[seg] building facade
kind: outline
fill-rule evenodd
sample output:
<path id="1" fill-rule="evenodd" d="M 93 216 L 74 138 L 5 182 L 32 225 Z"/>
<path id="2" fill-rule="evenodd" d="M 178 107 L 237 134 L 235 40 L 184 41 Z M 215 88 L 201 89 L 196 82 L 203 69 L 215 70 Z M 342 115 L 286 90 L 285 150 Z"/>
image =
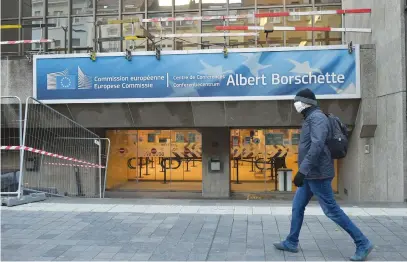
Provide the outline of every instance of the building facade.
<path id="1" fill-rule="evenodd" d="M 321 108 L 339 116 L 352 130 L 348 157 L 336 162 L 336 176 L 332 185 L 341 198 L 356 201 L 378 201 L 401 202 L 407 200 L 407 129 L 406 84 L 406 26 L 404 1 L 306 0 L 296 1 L 286 0 L 246 1 L 228 0 L 174 1 L 106 0 L 95 1 L 71 0 L 67 2 L 50 0 L 30 1 L 10 1 L 2 0 L 2 24 L 56 23 L 56 28 L 25 28 L 14 30 L 2 30 L 2 41 L 47 38 L 57 40 L 51 44 L 31 44 L 2 46 L 2 95 L 17 95 L 23 99 L 33 93 L 32 65 L 22 56 L 40 49 L 47 54 L 78 53 L 93 50 L 100 52 L 119 52 L 129 48 L 139 51 L 152 50 L 152 44 L 145 40 L 96 42 L 96 37 L 118 37 L 131 35 L 130 24 L 95 26 L 95 21 L 119 20 L 137 17 L 141 18 L 249 14 L 265 12 L 327 10 L 354 8 L 372 8 L 372 13 L 352 16 L 322 15 L 278 17 L 229 21 L 228 25 L 263 25 L 268 22 L 282 26 L 349 27 L 372 28 L 372 34 L 325 32 L 274 32 L 268 42 L 263 31 L 257 36 L 230 37 L 226 40 L 229 48 L 295 47 L 347 44 L 362 44 L 360 51 L 360 77 L 361 99 L 321 99 Z M 302 118 L 293 111 L 292 101 L 286 100 L 269 101 L 242 101 L 123 103 L 70 103 L 53 107 L 104 137 L 111 138 L 112 147 L 107 178 L 107 190 L 117 192 L 194 192 L 205 197 L 228 197 L 233 193 L 267 193 L 277 191 L 277 177 L 273 166 L 286 167 L 296 172 L 296 143 Z M 145 25 L 154 33 L 213 33 L 215 25 L 223 25 L 223 20 L 162 22 L 161 28 L 153 24 Z M 219 49 L 225 44 L 223 37 L 164 39 L 159 43 L 163 50 Z M 212 158 L 222 162 L 222 172 L 211 172 L 209 166 Z"/>

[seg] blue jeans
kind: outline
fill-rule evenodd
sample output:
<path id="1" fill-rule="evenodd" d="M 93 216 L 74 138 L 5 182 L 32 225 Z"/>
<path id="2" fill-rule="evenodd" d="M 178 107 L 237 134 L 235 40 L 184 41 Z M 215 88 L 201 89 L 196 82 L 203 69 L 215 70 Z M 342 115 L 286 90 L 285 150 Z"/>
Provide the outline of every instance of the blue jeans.
<path id="1" fill-rule="evenodd" d="M 353 238 L 357 248 L 364 248 L 369 242 L 360 230 L 343 211 L 336 202 L 334 198 L 334 194 L 331 185 L 332 179 L 319 179 L 317 180 L 304 180 L 304 185 L 297 189 L 292 206 L 292 216 L 290 232 L 285 242 L 286 245 L 291 248 L 298 248 L 299 236 L 303 221 L 305 208 L 314 194 L 316 196 L 325 215 L 328 217 L 343 229 Z"/>

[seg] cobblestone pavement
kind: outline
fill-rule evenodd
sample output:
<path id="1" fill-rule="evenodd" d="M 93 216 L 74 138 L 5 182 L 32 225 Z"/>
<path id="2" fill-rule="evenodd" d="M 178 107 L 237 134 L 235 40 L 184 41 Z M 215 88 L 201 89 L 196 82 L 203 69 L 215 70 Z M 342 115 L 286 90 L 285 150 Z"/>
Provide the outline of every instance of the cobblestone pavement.
<path id="1" fill-rule="evenodd" d="M 354 253 L 354 246 L 350 237 L 326 217 L 315 203 L 308 208 L 301 236 L 301 251 L 295 254 L 276 251 L 272 244 L 284 238 L 289 231 L 290 221 L 290 202 L 281 203 L 248 201 L 224 202 L 215 201 L 187 202 L 167 200 L 160 202 L 156 200 L 152 204 L 147 200 L 125 201 L 89 200 L 85 199 L 60 202 L 51 201 L 1 209 L 1 261 L 25 260 L 62 261 L 78 260 L 141 261 L 263 261 L 345 261 Z M 345 207 L 344 209 L 376 246 L 368 259 L 378 261 L 407 261 L 407 206 L 389 207 L 384 208 L 372 207 Z"/>

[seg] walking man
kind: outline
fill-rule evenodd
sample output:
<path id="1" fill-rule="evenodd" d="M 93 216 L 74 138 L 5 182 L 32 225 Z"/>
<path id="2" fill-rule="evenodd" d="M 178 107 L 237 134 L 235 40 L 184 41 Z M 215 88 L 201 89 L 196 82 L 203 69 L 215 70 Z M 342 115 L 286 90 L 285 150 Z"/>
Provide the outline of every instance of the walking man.
<path id="1" fill-rule="evenodd" d="M 353 239 L 356 246 L 356 252 L 350 259 L 353 261 L 361 261 L 365 260 L 374 247 L 372 244 L 336 203 L 331 185 L 332 180 L 334 177 L 334 163 L 329 150 L 325 142 L 329 133 L 329 121 L 326 115 L 319 109 L 315 95 L 310 89 L 305 89 L 298 92 L 294 101 L 294 105 L 298 113 L 302 114 L 304 118 L 300 136 L 298 160 L 299 170 L 294 179 L 294 183 L 298 188 L 294 197 L 292 207 L 292 216 L 290 232 L 285 241 L 274 244 L 277 249 L 295 253 L 298 252 L 299 236 L 304 217 L 304 211 L 311 198 L 315 195 L 319 202 L 324 214 L 345 230 Z"/>

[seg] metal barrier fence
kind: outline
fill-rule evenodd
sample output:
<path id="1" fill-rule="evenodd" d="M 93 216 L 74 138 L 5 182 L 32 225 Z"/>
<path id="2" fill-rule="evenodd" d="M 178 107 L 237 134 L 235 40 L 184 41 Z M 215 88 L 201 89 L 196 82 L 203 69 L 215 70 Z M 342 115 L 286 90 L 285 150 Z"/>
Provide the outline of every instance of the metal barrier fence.
<path id="1" fill-rule="evenodd" d="M 22 104 L 20 98 L 15 96 L 1 96 L 1 174 L 1 195 L 16 196 L 20 197 L 21 189 L 21 179 L 22 173 L 20 168 L 21 164 L 23 150 L 20 147 L 22 143 Z"/>
<path id="2" fill-rule="evenodd" d="M 24 151 L 22 154 L 23 185 L 24 191 L 31 192 L 44 192 L 50 196 L 69 196 L 92 197 L 102 197 L 103 193 L 103 186 L 102 170 L 106 168 L 102 163 L 102 138 L 74 121 L 48 106 L 29 96 L 26 102 L 22 147 Z"/>

